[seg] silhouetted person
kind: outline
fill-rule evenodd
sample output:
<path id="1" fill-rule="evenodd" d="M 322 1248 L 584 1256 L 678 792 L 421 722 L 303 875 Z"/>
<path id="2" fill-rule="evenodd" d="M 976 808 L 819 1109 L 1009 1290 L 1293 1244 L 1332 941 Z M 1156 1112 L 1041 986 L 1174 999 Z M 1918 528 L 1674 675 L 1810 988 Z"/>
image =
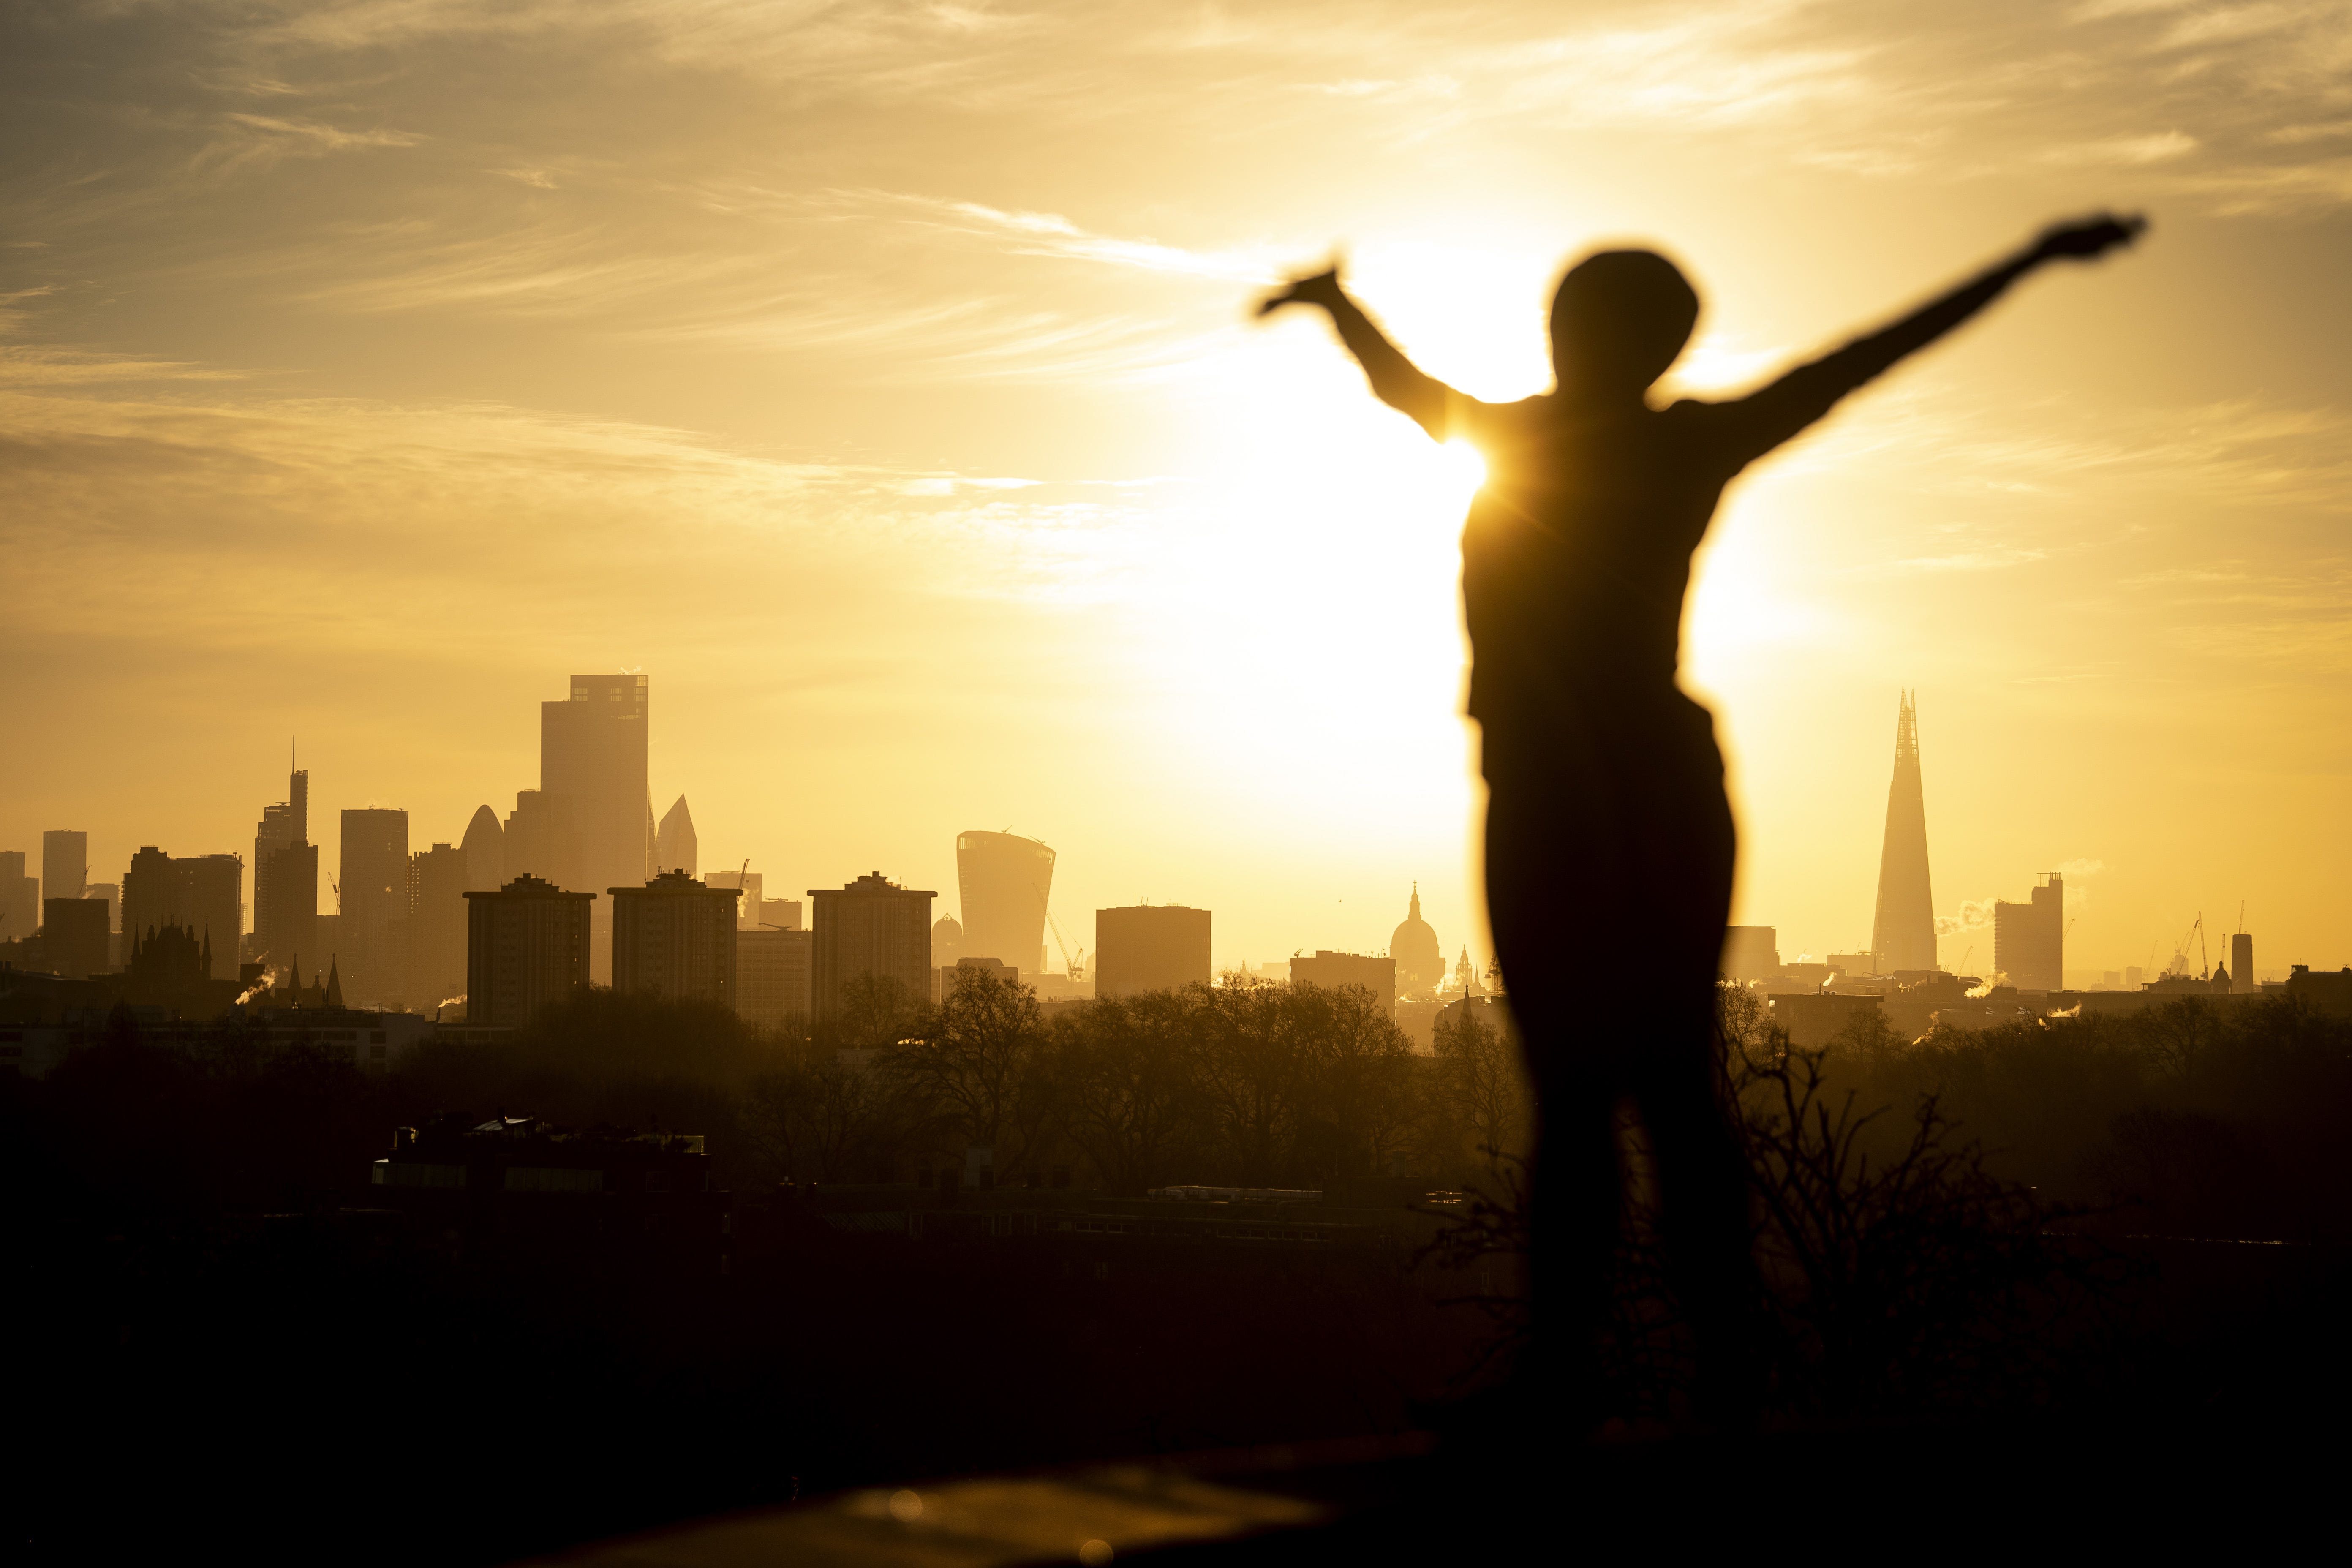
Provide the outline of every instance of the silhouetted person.
<path id="1" fill-rule="evenodd" d="M 1346 295 L 1334 269 L 1297 280 L 1260 305 L 1261 315 L 1296 302 L 1326 308 L 1379 396 L 1440 440 L 1467 438 L 1487 464 L 1463 536 L 1465 608 L 1474 660 L 1467 711 L 1479 721 L 1489 797 L 1485 862 L 1492 930 L 1538 1100 L 1540 1123 L 1533 1184 L 1534 1387 L 1565 1424 L 1592 1417 L 1591 1341 L 1605 1321 L 1610 1265 L 1624 1204 L 1612 1122 L 1618 1103 L 1633 1103 L 1654 1150 L 1666 1258 L 1699 1346 L 1701 1405 L 1736 1420 L 1759 1397 L 1765 1373 L 1744 1161 L 1719 1096 L 1716 989 L 1734 870 L 1735 832 L 1709 713 L 1676 687 L 1678 637 L 1690 561 L 1728 480 L 1825 415 L 1845 395 L 1966 321 L 2043 261 L 2095 257 L 2136 237 L 2142 220 L 2103 217 L 2053 228 L 2017 256 L 1898 321 L 1735 400 L 1651 405 L 1647 391 L 1681 354 L 1698 314 L 1698 296 L 1673 263 L 1648 250 L 1603 251 L 1574 266 L 1559 287 L 1549 315 L 1556 390 L 1504 405 L 1475 400 L 1418 371 Z"/>

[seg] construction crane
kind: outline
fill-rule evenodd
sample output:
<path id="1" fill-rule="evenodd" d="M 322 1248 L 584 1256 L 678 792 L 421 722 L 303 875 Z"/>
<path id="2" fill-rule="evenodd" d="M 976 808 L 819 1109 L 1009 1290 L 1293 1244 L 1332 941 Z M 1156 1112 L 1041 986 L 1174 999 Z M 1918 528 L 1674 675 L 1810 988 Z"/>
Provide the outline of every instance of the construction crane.
<path id="1" fill-rule="evenodd" d="M 2188 973 L 2187 949 L 2192 937 L 2196 940 L 2200 953 L 2200 973 L 2210 973 L 2206 952 L 2201 910 L 2176 946 L 2175 953 L 2160 977 L 2182 976 Z"/>
<path id="2" fill-rule="evenodd" d="M 1086 951 L 1082 948 L 1078 949 L 1075 957 L 1061 930 L 1051 915 L 1049 907 L 1043 910 L 1045 920 L 1064 959 L 1067 976 L 1074 984 L 1083 982 L 1085 971 L 1084 961 Z M 1038 892 L 1043 906 L 1045 902 L 1043 891 L 1033 883 L 1033 891 Z"/>

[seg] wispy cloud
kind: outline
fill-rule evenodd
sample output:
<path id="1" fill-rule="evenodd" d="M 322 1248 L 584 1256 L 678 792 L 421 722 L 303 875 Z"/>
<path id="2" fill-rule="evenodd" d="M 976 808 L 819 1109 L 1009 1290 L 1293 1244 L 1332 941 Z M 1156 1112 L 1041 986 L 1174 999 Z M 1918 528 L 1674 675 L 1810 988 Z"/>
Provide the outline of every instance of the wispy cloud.
<path id="1" fill-rule="evenodd" d="M 349 131 L 315 121 L 299 121 L 233 111 L 226 117 L 234 122 L 260 132 L 310 143 L 320 152 L 338 152 L 358 148 L 410 146 L 422 139 L 409 132 L 382 130 Z"/>

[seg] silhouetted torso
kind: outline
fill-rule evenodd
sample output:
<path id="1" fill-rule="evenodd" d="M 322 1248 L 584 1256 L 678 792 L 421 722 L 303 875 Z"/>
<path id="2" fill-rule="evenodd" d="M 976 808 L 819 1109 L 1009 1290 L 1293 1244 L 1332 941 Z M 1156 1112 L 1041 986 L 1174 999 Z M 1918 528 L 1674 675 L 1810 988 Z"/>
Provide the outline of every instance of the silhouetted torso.
<path id="1" fill-rule="evenodd" d="M 1468 710 L 1492 733 L 1499 722 L 1557 721 L 1563 704 L 1596 722 L 1630 720 L 1675 694 L 1679 630 L 1692 554 L 1703 538 L 1723 487 L 1752 457 L 1735 406 L 1683 401 L 1667 409 L 1589 414 L 1546 395 L 1506 405 L 1457 401 L 1452 423 L 1483 452 L 1489 474 L 1472 507 L 1463 540 L 1465 609 L 1475 654 Z"/>

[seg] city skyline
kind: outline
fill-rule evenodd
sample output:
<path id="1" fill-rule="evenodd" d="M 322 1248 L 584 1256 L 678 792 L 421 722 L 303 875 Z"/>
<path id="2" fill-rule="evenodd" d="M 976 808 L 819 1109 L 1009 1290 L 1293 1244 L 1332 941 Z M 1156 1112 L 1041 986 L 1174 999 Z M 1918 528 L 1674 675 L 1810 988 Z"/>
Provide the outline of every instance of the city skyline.
<path id="1" fill-rule="evenodd" d="M 1932 939 L 1937 964 L 1956 972 L 1967 954 L 1990 955 L 1995 941 L 1995 913 L 2002 900 L 2035 874 L 2022 870 L 2002 873 L 2004 879 L 1984 891 L 1983 898 L 1960 898 L 1935 907 L 1927 890 L 1928 833 L 1920 804 L 1922 774 L 1914 694 L 1906 689 L 1899 692 L 1895 776 L 1887 794 L 1876 864 L 1879 892 L 1870 910 L 1848 924 L 1869 930 L 1872 940 L 1840 942 L 1808 937 L 1800 929 L 1769 919 L 1772 910 L 1761 911 L 1766 918 L 1753 922 L 1735 921 L 1735 924 L 1755 923 L 1773 926 L 1780 933 L 1787 962 L 1813 961 L 1842 952 L 1872 952 L 1881 944 L 1880 934 L 1885 924 L 1890 874 L 1895 874 L 1898 901 L 1906 906 L 1906 921 L 1916 926 L 1922 910 L 1910 907 L 1927 898 L 1936 934 Z M 341 808 L 346 829 L 341 837 L 349 842 L 355 823 L 369 824 L 359 841 L 370 844 L 376 877 L 362 883 L 368 887 L 380 880 L 387 898 L 396 893 L 390 841 L 375 846 L 373 839 L 388 832 L 402 837 L 400 879 L 413 878 L 417 872 L 405 859 L 411 848 L 423 857 L 427 844 L 445 850 L 454 839 L 462 837 L 465 849 L 455 852 L 449 870 L 435 873 L 453 889 L 458 887 L 494 888 L 522 872 L 541 872 L 541 866 L 522 864 L 515 856 L 562 864 L 566 877 L 558 883 L 567 889 L 586 887 L 583 868 L 571 862 L 584 859 L 584 851 L 578 847 L 577 827 L 566 827 L 558 840 L 573 847 L 562 853 L 530 854 L 522 846 L 539 842 L 532 833 L 545 834 L 549 823 L 562 825 L 572 822 L 566 808 L 551 803 L 545 791 L 526 789 L 516 793 L 520 808 L 556 815 L 536 816 L 530 832 L 516 832 L 512 816 L 502 834 L 494 805 L 483 802 L 464 816 L 466 827 L 441 840 L 431 830 L 408 828 L 406 810 L 376 804 L 373 797 L 367 806 Z M 261 921 L 268 898 L 264 868 L 272 855 L 296 851 L 296 867 L 315 868 L 320 888 L 314 918 L 326 919 L 337 929 L 337 942 L 344 945 L 367 942 L 366 932 L 384 921 L 400 918 L 390 905 L 356 927 L 336 921 L 338 898 L 350 899 L 349 890 L 342 888 L 343 868 L 338 846 L 305 843 L 310 768 L 294 770 L 282 791 L 288 799 L 264 807 L 249 860 L 240 852 L 213 852 L 205 858 L 216 862 L 227 855 L 240 861 L 245 894 L 240 902 L 243 933 L 266 949 Z M 2173 954 L 2172 942 L 2185 924 L 2202 916 L 2204 905 L 2188 912 L 2187 921 L 2171 913 L 2138 920 L 2135 924 L 2148 938 L 2144 952 L 2096 948 L 2081 952 L 2082 938 L 2074 932 L 2089 905 L 2089 895 L 2080 879 L 2096 877 L 2108 869 L 2104 861 L 2078 857 L 2062 861 L 2055 871 L 2041 875 L 2075 878 L 2078 881 L 2067 887 L 2065 915 L 2069 963 L 2063 973 L 2087 984 L 2094 983 L 2089 977 L 2138 968 L 2152 977 L 2160 972 Z M 1386 954 L 1392 936 L 1393 913 L 1379 908 L 1377 897 L 1360 900 L 1360 912 L 1341 917 L 1326 916 L 1323 930 L 1343 932 L 1338 942 L 1327 936 L 1283 947 L 1278 938 L 1273 942 L 1230 939 L 1220 933 L 1213 961 L 1213 971 L 1239 970 L 1264 963 L 1282 963 L 1294 954 L 1325 951 Z M 614 691 L 634 691 L 626 705 L 630 715 L 642 728 L 634 728 L 621 749 L 622 775 L 616 787 L 604 791 L 614 799 L 638 787 L 640 751 L 649 760 L 655 754 L 647 699 L 648 678 L 639 671 L 613 674 L 573 675 L 571 679 L 576 693 L 584 680 L 600 694 L 609 686 Z M 992 845 L 999 839 L 1013 847 L 1025 846 L 1043 855 L 1050 890 L 1055 852 L 1034 840 L 1010 835 L 964 830 L 950 836 L 954 843 L 948 864 L 955 870 L 950 885 L 969 889 L 972 859 L 965 845 Z M 604 816 L 618 821 L 624 814 L 633 822 L 622 858 L 632 858 L 638 853 L 638 828 L 642 828 L 646 879 L 652 877 L 662 857 L 656 841 L 666 828 L 656 823 L 648 794 L 643 814 L 606 809 Z M 103 852 L 86 849 L 93 830 L 44 828 L 26 836 L 47 851 L 57 843 L 72 840 L 82 855 L 83 874 L 94 898 L 115 886 L 90 879 L 88 868 L 101 867 Z M 698 834 L 684 794 L 678 794 L 662 818 L 667 833 L 690 854 Z M 2285 974 L 2291 961 L 2285 954 L 2294 943 L 2291 933 L 2283 933 L 2266 925 L 2264 953 L 2272 966 L 2262 973 L 2274 976 Z M 549 724 L 568 721 L 588 704 L 577 695 L 570 700 L 541 701 L 541 752 L 545 752 Z M 1487 952 L 1483 910 L 1463 910 L 1469 918 L 1446 921 L 1446 931 L 1471 932 L 1467 945 Z M 595 921 L 593 942 L 603 954 L 591 960 L 600 984 L 609 970 L 611 952 L 609 912 Z M 1238 905 L 1232 917 L 1235 922 L 1263 933 L 1268 927 L 1263 912 Z M 926 856 L 921 848 L 910 844 L 886 858 L 893 865 L 921 865 Z M 117 832 L 102 825 L 94 830 L 102 847 L 111 839 L 152 841 L 155 836 Z M 1112 878 L 1093 868 L 1074 867 L 1079 877 L 1078 886 L 1103 885 Z M 772 875 L 780 887 L 793 883 L 795 873 L 753 871 L 750 884 L 756 897 L 763 876 Z M 358 964 L 359 985 L 371 991 L 377 989 L 368 970 L 372 961 L 362 952 Z M 710 886 L 732 885 L 735 873 L 714 866 L 707 874 Z M 2322 969 L 2340 967 L 2324 953 L 2306 959 L 2299 955 L 2292 960 Z M 502 859 L 500 880 L 489 880 L 483 857 L 494 854 Z M 572 756 L 583 748 L 568 737 L 558 745 L 571 748 L 559 766 L 583 767 Z M 1408 878 L 1411 906 L 1417 910 L 1423 899 L 1418 878 Z M 1047 972 L 1059 972 L 1062 956 L 1047 947 L 1043 953 Z M 1965 803 L 1951 806 L 1949 814 L 1961 819 L 1957 832 L 1969 834 Z M 1076 922 L 1063 926 L 1066 939 L 1083 942 L 1082 926 Z M 1022 916 L 1024 926 L 1033 918 L 1042 930 L 1051 908 Z M 25 854 L 27 877 L 43 862 L 37 852 Z M 452 931 L 436 940 L 454 954 L 459 938 Z M 954 907 L 942 903 L 941 913 L 964 919 L 961 898 Z M 1976 968 L 1990 969 L 1990 958 L 1982 955 L 1969 961 Z M 430 1006 L 435 998 L 403 997 L 410 1005 Z M 811 837 L 827 838 L 823 824 L 811 824 Z M 383 990 L 386 995 L 398 995 L 402 985 L 389 983 Z M 1451 947 L 1465 940 L 1459 936 L 1446 936 L 1441 944 Z M 1073 895 L 1067 907 L 1074 912 L 1082 909 L 1078 895 Z M 2227 899 L 2215 899 L 2210 906 L 2217 910 L 2231 904 Z M 1889 963 L 1882 958 L 1881 970 L 1912 965 Z M 964 951 L 975 952 L 967 929 Z M 1942 832 L 1948 825 L 1940 814 L 1936 827 Z M 400 971 L 406 977 L 412 973 L 404 957 Z M 1331 901 L 1343 908 L 1348 900 L 1343 896 Z M 1026 973 L 1034 972 L 1030 965 L 1013 964 Z M 1142 900 L 1146 902 L 1179 902 L 1172 900 Z M 2113 900 L 2102 900 L 2103 914 Z M 226 964 L 230 959 L 224 953 L 216 961 Z M 174 859 L 191 858 L 172 850 Z M 417 984 L 424 984 L 421 973 L 413 975 Z M 1912 868 L 1908 863 L 1915 856 L 1920 863 Z M 727 858 L 726 865 L 739 864 L 738 858 Z M 861 857 L 855 849 L 849 852 L 853 860 Z M 1743 838 L 1743 850 L 1750 848 L 1749 840 Z M 45 884 L 37 896 L 48 897 Z M 610 863 L 615 857 L 608 850 L 605 858 Z M 321 947 L 320 963 L 329 956 Z M 1057 921 L 1072 917 L 1055 913 Z M 272 956 L 273 967 L 283 961 Z M 1938 906 L 1950 913 L 1934 912 Z M 346 955 L 346 970 L 353 968 Z M 1204 900 L 1202 908 L 1216 907 Z"/>

